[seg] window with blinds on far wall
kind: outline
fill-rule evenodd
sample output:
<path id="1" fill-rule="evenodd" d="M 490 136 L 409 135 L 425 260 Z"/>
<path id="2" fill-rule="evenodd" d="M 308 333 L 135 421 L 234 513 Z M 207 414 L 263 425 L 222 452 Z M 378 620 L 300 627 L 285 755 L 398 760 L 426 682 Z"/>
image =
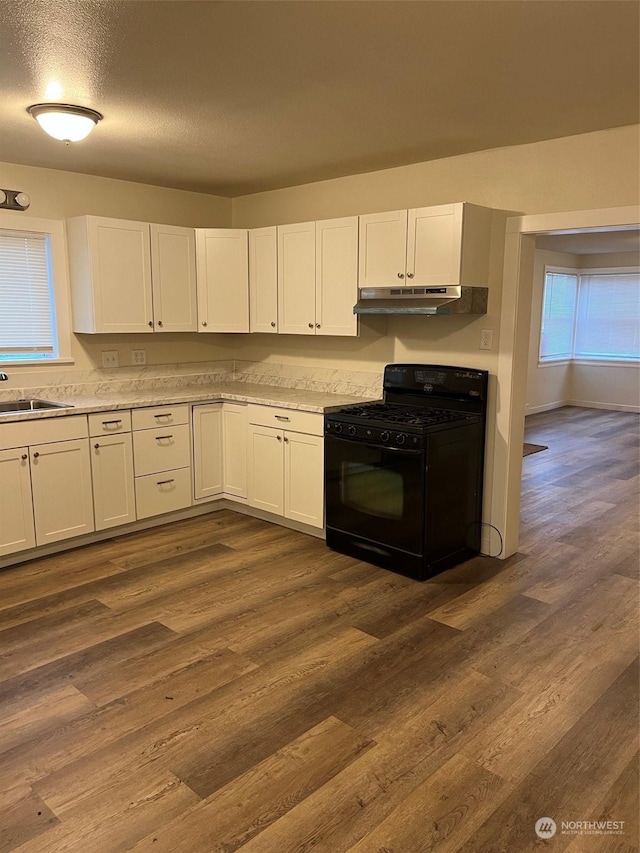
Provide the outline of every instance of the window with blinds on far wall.
<path id="1" fill-rule="evenodd" d="M 57 344 L 55 328 L 55 314 L 51 272 L 50 239 L 48 234 L 36 232 L 0 230 L 0 361 L 43 361 L 57 357 Z"/>
<path id="2" fill-rule="evenodd" d="M 539 358 L 540 363 L 568 360 L 635 361 L 640 360 L 640 271 L 634 268 L 586 271 L 550 270 L 545 271 Z"/>

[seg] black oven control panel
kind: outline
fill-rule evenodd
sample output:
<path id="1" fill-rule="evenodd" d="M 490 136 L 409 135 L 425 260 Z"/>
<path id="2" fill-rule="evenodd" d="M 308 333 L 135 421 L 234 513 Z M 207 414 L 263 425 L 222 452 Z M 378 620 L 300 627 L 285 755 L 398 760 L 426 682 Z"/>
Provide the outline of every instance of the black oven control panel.
<path id="1" fill-rule="evenodd" d="M 349 440 L 365 442 L 374 445 L 388 446 L 394 448 L 402 448 L 408 450 L 419 450 L 424 448 L 425 436 L 410 433 L 390 428 L 388 429 L 358 424 L 351 424 L 336 420 L 325 419 L 325 435 L 332 435 Z"/>

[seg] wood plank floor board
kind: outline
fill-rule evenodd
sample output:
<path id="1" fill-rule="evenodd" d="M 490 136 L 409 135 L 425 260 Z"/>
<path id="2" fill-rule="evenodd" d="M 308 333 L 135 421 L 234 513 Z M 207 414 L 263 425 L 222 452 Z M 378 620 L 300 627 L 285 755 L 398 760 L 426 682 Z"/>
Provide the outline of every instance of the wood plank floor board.
<path id="1" fill-rule="evenodd" d="M 197 850 L 225 853 L 240 848 L 278 820 L 375 744 L 337 719 L 330 717 L 252 768 L 133 847 L 135 853 L 159 849 L 185 853 Z"/>
<path id="2" fill-rule="evenodd" d="M 637 764 L 637 678 L 638 482 L 638 416 L 568 407 L 527 417 L 526 440 L 550 448 L 523 461 L 521 540 L 519 553 L 504 561 L 478 556 L 422 584 L 329 550 L 321 540 L 229 509 L 114 538 L 0 571 L 0 853 L 119 853 L 123 851 L 289 853 L 525 853 L 546 847 L 578 853 L 638 853 Z M 561 834 L 545 841 L 535 836 L 534 821 L 548 815 L 557 820 L 624 820 L 624 833 L 607 837 Z"/>
<path id="3" fill-rule="evenodd" d="M 536 819 L 548 816 L 557 821 L 595 820 L 599 803 L 626 768 L 638 749 L 637 712 L 638 661 L 636 660 L 615 681 L 610 687 L 575 723 L 562 738 L 536 765 L 532 772 L 494 812 L 474 834 L 473 838 L 460 848 L 461 853 L 493 853 L 497 850 L 535 851 L 540 848 L 534 829 Z M 553 839 L 553 850 L 566 850 L 574 837 L 557 833 Z M 592 749 L 595 742 L 607 757 L 606 769 L 602 764 L 600 751 Z M 620 840 L 636 842 L 637 838 L 626 835 Z"/>

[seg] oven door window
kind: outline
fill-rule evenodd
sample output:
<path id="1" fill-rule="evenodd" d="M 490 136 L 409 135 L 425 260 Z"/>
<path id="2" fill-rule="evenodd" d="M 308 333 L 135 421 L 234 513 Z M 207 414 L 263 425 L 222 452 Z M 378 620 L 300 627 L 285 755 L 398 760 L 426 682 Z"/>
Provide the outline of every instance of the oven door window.
<path id="1" fill-rule="evenodd" d="M 402 520 L 405 508 L 405 492 L 402 472 L 378 463 L 378 464 L 342 461 L 340 481 L 342 488 L 341 501 L 344 507 L 382 519 Z"/>
<path id="2" fill-rule="evenodd" d="M 424 509 L 425 465 L 422 451 L 399 449 L 369 445 L 328 435 L 325 439 L 326 521 L 328 526 L 368 540 L 399 548 L 415 554 L 421 553 L 424 539 Z"/>

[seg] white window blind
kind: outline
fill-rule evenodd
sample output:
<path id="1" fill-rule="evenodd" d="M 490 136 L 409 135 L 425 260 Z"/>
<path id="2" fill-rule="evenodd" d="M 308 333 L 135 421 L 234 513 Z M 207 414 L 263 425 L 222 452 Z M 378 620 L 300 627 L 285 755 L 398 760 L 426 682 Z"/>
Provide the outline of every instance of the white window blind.
<path id="1" fill-rule="evenodd" d="M 578 276 L 573 274 L 556 272 L 547 272 L 545 276 L 540 347 L 540 361 L 571 358 L 573 351 L 574 323 L 578 282 Z"/>
<path id="2" fill-rule="evenodd" d="M 49 358 L 56 355 L 56 343 L 51 275 L 49 234 L 21 231 L 0 231 L 0 360 L 17 359 Z"/>
<path id="3" fill-rule="evenodd" d="M 640 276 L 636 273 L 617 273 L 613 274 L 595 274 L 581 275 L 577 316 L 575 350 L 575 357 L 626 359 L 636 359 L 640 357 Z"/>

